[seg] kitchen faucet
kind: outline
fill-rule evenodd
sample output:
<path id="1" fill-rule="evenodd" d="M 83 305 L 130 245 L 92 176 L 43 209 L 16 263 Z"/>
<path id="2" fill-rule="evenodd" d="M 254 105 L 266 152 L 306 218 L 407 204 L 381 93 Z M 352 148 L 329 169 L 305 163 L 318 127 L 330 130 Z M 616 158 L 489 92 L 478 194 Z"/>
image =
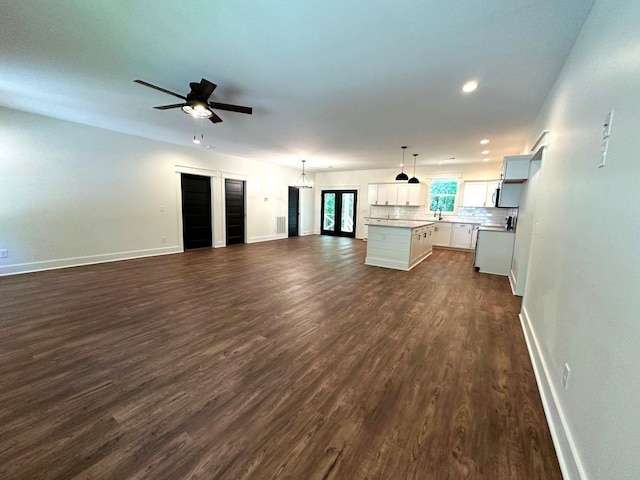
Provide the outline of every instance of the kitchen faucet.
<path id="1" fill-rule="evenodd" d="M 442 209 L 440 206 L 439 209 L 438 207 L 434 213 L 434 217 L 438 216 L 438 220 L 442 221 Z"/>

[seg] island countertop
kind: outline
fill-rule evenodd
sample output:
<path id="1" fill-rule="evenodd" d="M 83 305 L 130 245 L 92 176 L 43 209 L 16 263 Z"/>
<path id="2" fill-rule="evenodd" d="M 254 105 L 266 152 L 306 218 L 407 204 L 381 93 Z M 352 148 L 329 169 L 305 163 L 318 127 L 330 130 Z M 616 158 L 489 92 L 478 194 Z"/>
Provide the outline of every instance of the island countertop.
<path id="1" fill-rule="evenodd" d="M 416 228 L 426 226 L 435 223 L 431 221 L 417 220 L 409 220 L 389 219 L 385 219 L 365 218 L 365 225 L 372 226 L 390 227 L 411 228 Z"/>

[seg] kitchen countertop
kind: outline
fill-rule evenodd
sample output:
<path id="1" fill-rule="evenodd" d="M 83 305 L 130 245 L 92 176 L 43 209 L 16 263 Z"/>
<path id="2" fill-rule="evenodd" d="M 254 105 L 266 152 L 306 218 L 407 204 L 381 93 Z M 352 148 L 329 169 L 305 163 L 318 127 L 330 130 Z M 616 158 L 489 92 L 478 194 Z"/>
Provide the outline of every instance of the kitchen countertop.
<path id="1" fill-rule="evenodd" d="M 374 226 L 392 227 L 411 228 L 416 228 L 426 226 L 435 223 L 431 221 L 419 220 L 410 220 L 388 219 L 381 219 L 366 217 L 365 220 L 365 225 Z"/>
<path id="2" fill-rule="evenodd" d="M 427 220 L 421 219 L 422 220 L 414 219 L 400 219 L 377 217 L 364 217 L 366 225 L 368 220 L 393 220 L 397 221 L 418 222 L 422 222 L 424 225 L 424 222 L 431 223 L 450 223 L 471 224 L 480 225 L 483 223 L 476 219 L 472 220 L 456 218 L 447 217 L 440 220 L 436 218 L 431 219 Z"/>
<path id="3" fill-rule="evenodd" d="M 506 227 L 502 226 L 481 226 L 480 225 L 479 230 L 484 231 L 500 232 L 507 233 L 515 233 L 515 229 L 511 229 L 507 230 Z"/>

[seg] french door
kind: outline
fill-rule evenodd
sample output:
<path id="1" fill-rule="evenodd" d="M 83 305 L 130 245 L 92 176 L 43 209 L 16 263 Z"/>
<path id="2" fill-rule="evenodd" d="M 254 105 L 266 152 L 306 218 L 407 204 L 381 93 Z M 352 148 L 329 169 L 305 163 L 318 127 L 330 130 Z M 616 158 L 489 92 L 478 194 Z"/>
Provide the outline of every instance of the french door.
<path id="1" fill-rule="evenodd" d="M 355 238 L 356 218 L 357 190 L 322 190 L 321 234 L 326 235 L 342 236 Z"/>

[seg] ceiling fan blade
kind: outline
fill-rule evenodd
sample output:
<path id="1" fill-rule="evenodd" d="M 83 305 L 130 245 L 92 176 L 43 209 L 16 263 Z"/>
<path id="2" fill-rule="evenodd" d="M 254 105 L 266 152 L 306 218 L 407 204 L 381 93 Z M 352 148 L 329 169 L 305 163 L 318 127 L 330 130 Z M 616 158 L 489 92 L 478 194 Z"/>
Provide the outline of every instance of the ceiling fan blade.
<path id="1" fill-rule="evenodd" d="M 200 84 L 200 94 L 204 100 L 208 99 L 213 92 L 217 86 L 217 85 L 203 78 L 202 77 Z"/>
<path id="2" fill-rule="evenodd" d="M 223 121 L 219 116 L 212 112 L 212 116 L 208 119 L 213 123 L 218 123 Z"/>
<path id="3" fill-rule="evenodd" d="M 156 86 L 144 81 L 140 80 L 134 80 L 134 82 L 157 90 L 171 95 L 175 96 L 184 100 L 187 98 L 183 96 L 174 92 L 172 92 L 163 88 Z"/>
<path id="4" fill-rule="evenodd" d="M 176 108 L 186 105 L 186 103 L 182 103 L 180 104 L 176 104 L 160 106 L 152 107 L 155 109 L 164 110 Z"/>
<path id="5" fill-rule="evenodd" d="M 240 113 L 252 114 L 252 107 L 247 107 L 215 102 L 208 102 L 211 107 L 217 109 L 235 112 Z"/>

